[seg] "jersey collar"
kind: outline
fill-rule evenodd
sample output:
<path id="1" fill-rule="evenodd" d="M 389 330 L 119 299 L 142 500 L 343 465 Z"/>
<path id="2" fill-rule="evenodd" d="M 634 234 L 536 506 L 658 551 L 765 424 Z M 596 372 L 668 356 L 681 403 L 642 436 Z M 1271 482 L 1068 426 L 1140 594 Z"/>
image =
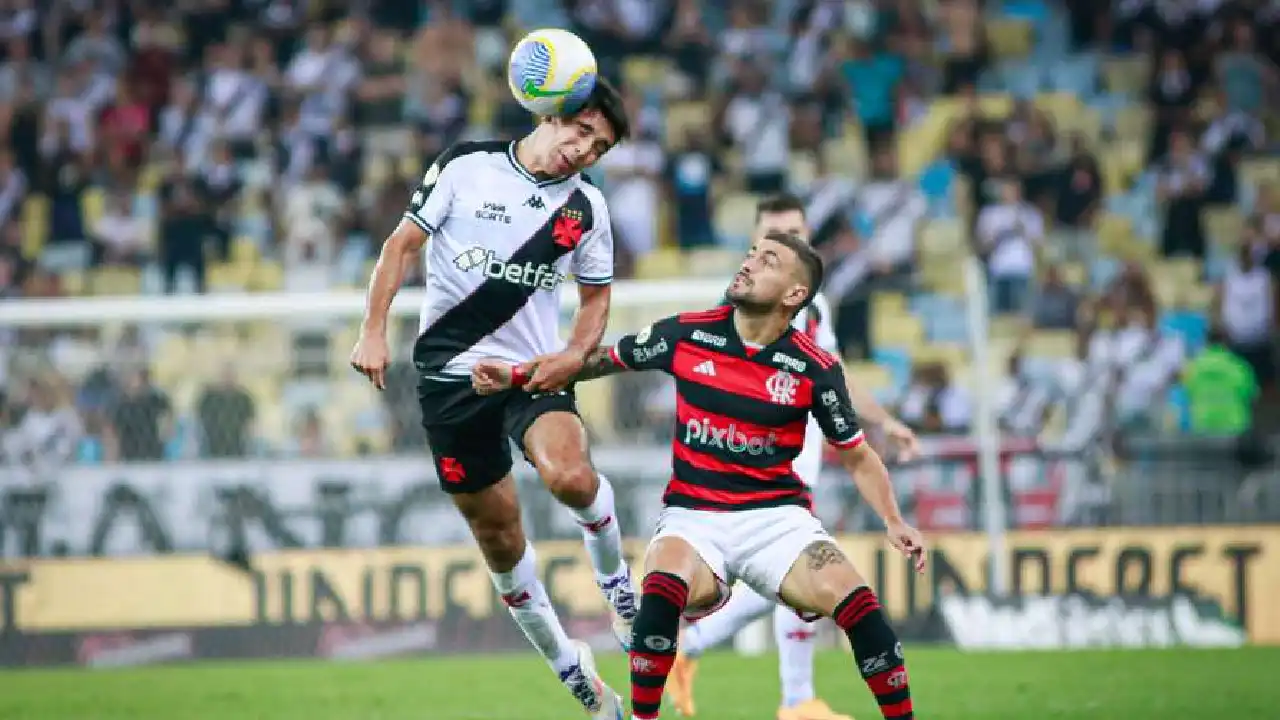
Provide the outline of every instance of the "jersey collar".
<path id="1" fill-rule="evenodd" d="M 507 157 L 511 165 L 522 177 L 540 187 L 544 187 L 557 184 L 565 181 L 572 177 L 573 175 L 546 178 L 541 180 L 527 169 L 518 159 L 516 153 L 517 141 L 511 141 L 508 146 L 507 151 Z"/>

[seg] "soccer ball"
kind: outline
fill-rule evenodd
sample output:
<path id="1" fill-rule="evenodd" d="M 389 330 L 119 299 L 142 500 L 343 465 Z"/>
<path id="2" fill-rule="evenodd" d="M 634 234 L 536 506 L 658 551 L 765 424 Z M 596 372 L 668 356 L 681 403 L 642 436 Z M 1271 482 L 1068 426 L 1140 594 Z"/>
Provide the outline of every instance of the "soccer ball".
<path id="1" fill-rule="evenodd" d="M 510 56 L 508 67 L 508 82 L 515 99 L 527 110 L 540 116 L 558 116 L 576 112 L 588 99 L 595 86 L 597 77 L 597 63 L 592 50 L 582 39 L 568 31 L 557 29 L 542 29 L 531 32 L 516 44 Z"/>

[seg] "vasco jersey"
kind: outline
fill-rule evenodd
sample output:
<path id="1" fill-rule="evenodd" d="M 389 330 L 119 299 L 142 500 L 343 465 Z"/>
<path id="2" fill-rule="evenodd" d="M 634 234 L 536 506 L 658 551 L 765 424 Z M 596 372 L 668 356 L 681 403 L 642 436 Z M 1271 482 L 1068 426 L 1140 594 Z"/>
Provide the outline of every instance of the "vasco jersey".
<path id="1" fill-rule="evenodd" d="M 810 306 L 798 314 L 793 324 L 796 329 L 810 337 L 818 347 L 835 357 L 839 358 L 839 349 L 833 326 L 829 304 L 824 296 L 819 292 L 814 298 Z M 816 417 L 811 417 L 808 424 L 801 453 L 793 463 L 796 474 L 809 486 L 814 486 L 818 481 L 821 471 L 825 439 Z"/>
<path id="2" fill-rule="evenodd" d="M 571 274 L 581 284 L 609 284 L 613 277 L 613 243 L 608 212 L 601 192 L 579 176 L 539 180 L 521 166 L 515 156 L 514 142 L 462 142 L 447 150 L 424 175 L 404 216 L 431 235 L 425 249 L 426 291 L 413 359 L 423 376 L 453 379 L 468 375 L 476 360 L 493 357 L 515 364 L 564 348 L 559 333 L 559 288 Z"/>
<path id="3" fill-rule="evenodd" d="M 852 409 L 840 361 L 793 327 L 773 344 L 755 351 L 746 348 L 734 329 L 732 307 L 722 306 L 717 309 L 667 318 L 634 335 L 624 336 L 612 350 L 613 362 L 633 370 L 662 370 L 676 377 L 677 411 L 671 478 L 664 495 L 665 505 L 703 510 L 732 511 L 784 505 L 812 506 L 809 488 L 794 472 L 793 463 L 801 452 L 810 415 L 815 417 L 824 437 L 839 448 L 855 447 L 865 440 Z"/>

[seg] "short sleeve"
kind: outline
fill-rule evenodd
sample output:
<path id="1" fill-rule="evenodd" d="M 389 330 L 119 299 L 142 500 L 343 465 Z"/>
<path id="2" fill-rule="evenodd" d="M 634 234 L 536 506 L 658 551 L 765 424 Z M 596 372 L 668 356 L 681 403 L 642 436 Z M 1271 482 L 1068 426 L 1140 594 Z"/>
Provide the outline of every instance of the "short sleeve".
<path id="1" fill-rule="evenodd" d="M 864 433 L 857 420 L 848 391 L 843 368 L 838 364 L 834 364 L 831 368 L 820 370 L 815 378 L 812 412 L 819 424 L 826 439 L 833 445 L 840 449 L 848 449 L 859 446 L 865 439 Z"/>
<path id="2" fill-rule="evenodd" d="M 637 333 L 624 336 L 613 346 L 611 360 L 620 367 L 636 371 L 649 370 L 671 371 L 672 361 L 681 332 L 681 326 L 678 319 L 673 316 L 656 322 Z"/>
<path id="3" fill-rule="evenodd" d="M 833 323 L 831 308 L 825 297 L 820 294 L 814 297 L 813 305 L 817 313 L 817 326 L 813 338 L 821 349 L 839 358 L 840 350 Z"/>
<path id="4" fill-rule="evenodd" d="M 449 165 L 450 153 L 445 153 L 427 170 L 413 194 L 404 216 L 429 234 L 435 233 L 448 216 L 454 195 L 453 177 L 458 173 L 457 165 Z"/>
<path id="5" fill-rule="evenodd" d="M 574 251 L 571 270 L 578 283 L 589 285 L 606 285 L 612 283 L 614 267 L 614 244 L 609 213 L 602 196 L 593 188 L 592 226 L 583 236 L 582 240 Z"/>

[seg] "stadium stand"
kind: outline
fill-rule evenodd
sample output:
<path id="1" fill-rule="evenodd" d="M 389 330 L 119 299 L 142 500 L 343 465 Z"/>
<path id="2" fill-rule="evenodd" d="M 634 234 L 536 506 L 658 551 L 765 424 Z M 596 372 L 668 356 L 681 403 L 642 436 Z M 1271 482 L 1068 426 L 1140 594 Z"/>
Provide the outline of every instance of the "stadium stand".
<path id="1" fill-rule="evenodd" d="M 460 137 L 518 134 L 531 122 L 507 96 L 502 71 L 509 42 L 523 29 L 558 24 L 576 29 L 598 49 L 602 69 L 622 83 L 640 133 L 599 167 L 598 179 L 612 203 L 622 266 L 641 279 L 725 276 L 743 248 L 757 198 L 787 189 L 807 197 L 831 274 L 849 372 L 926 433 L 965 432 L 970 421 L 968 330 L 959 260 L 975 251 L 986 260 L 993 292 L 992 363 L 1004 381 L 999 408 L 1005 432 L 1082 447 L 1131 430 L 1238 434 L 1253 427 L 1257 392 L 1275 399 L 1275 307 L 1247 295 L 1258 277 L 1280 273 L 1279 12 L 1274 2 L 1112 3 L 1027 0 L 700 2 L 444 2 L 283 2 L 188 3 L 10 3 L 4 12 L 0 99 L 0 300 L 43 297 L 299 291 L 361 288 L 381 240 L 397 220 L 409 187 L 432 157 Z M 345 371 L 352 326 L 294 331 L 261 324 L 215 332 L 151 327 L 54 333 L 0 328 L 0 425 L 10 461 L 44 451 L 85 463 L 188 457 L 347 456 L 421 447 L 411 400 L 379 400 Z M 639 442 L 665 423 L 663 388 L 627 381 L 593 415 L 598 435 Z M 1226 391 L 1208 374 L 1183 373 L 1214 347 L 1244 359 L 1253 373 L 1236 392 L 1249 420 L 1221 424 L 1207 404 Z"/>

